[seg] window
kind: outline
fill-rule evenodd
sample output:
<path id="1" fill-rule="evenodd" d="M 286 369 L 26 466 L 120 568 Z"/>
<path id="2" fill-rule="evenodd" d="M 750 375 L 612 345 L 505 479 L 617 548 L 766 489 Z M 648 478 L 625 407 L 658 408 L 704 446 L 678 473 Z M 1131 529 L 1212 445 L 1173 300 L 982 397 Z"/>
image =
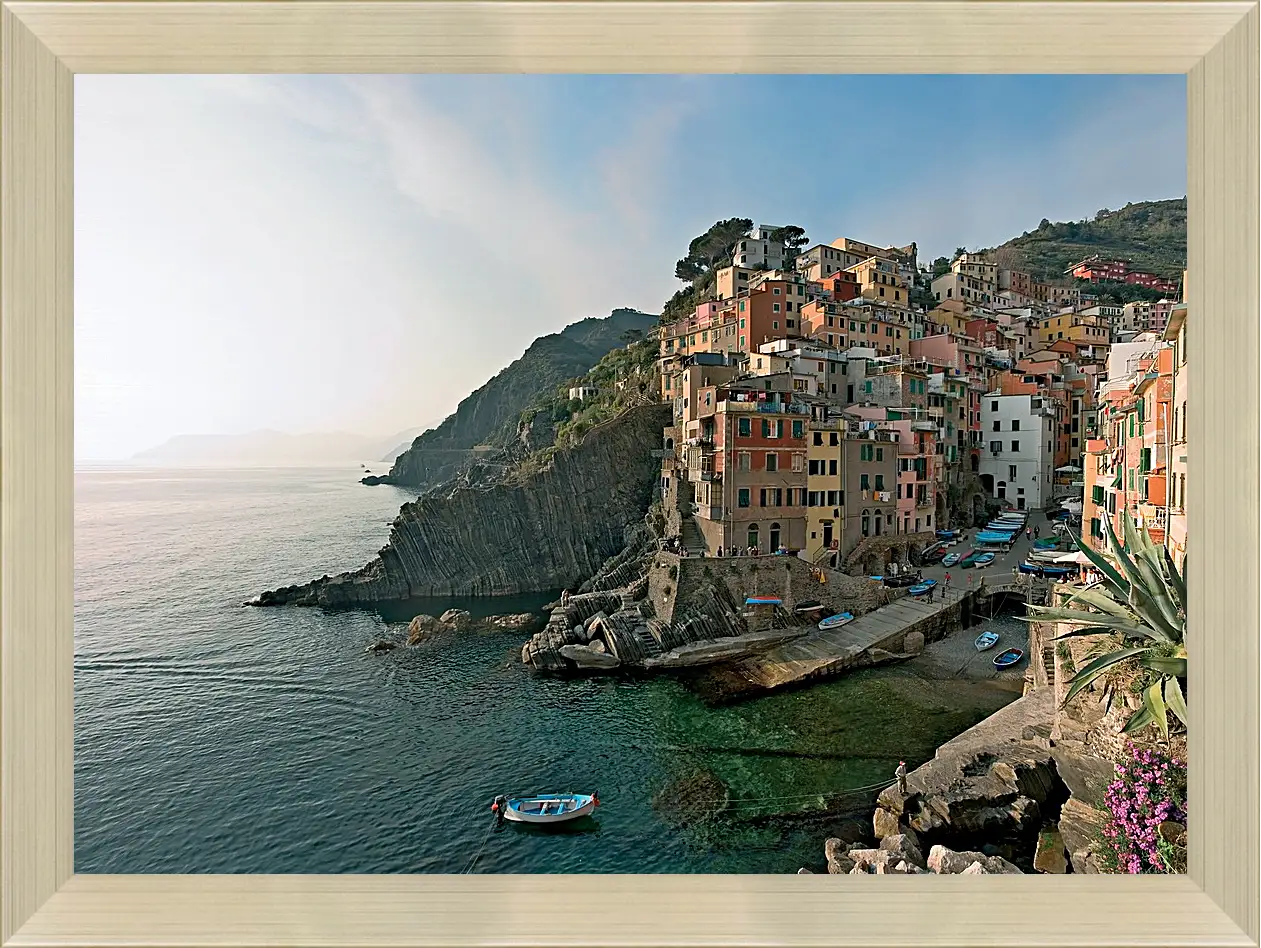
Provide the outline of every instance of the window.
<path id="1" fill-rule="evenodd" d="M 795 452 L 792 456 L 792 472 L 801 472 L 804 468 L 804 456 Z"/>
<path id="2" fill-rule="evenodd" d="M 990 449 L 992 453 L 997 454 L 1001 453 L 1002 443 L 1001 441 L 990 441 Z"/>
<path id="3" fill-rule="evenodd" d="M 792 420 L 792 437 L 795 439 L 801 439 L 804 435 L 804 422 L 800 420 Z"/>
<path id="4" fill-rule="evenodd" d="M 778 331 L 779 327 L 779 322 L 776 320 L 777 321 L 773 321 L 773 329 Z M 776 311 L 778 311 L 777 307 L 776 306 Z"/>
<path id="5" fill-rule="evenodd" d="M 1014 452 L 1020 452 L 1020 442 L 1014 439 L 1011 443 L 1011 450 Z"/>
<path id="6" fill-rule="evenodd" d="M 738 434 L 742 437 L 751 437 L 751 419 L 744 417 L 738 418 Z"/>
<path id="7" fill-rule="evenodd" d="M 776 313 L 780 312 L 780 303 L 772 303 L 772 312 Z"/>
<path id="8" fill-rule="evenodd" d="M 875 482 L 874 489 L 877 491 L 884 491 L 884 478 L 882 474 L 875 474 Z"/>
<path id="9" fill-rule="evenodd" d="M 997 412 L 999 409 L 999 403 L 996 401 L 992 401 L 991 406 L 991 410 Z"/>
<path id="10" fill-rule="evenodd" d="M 838 463 L 837 459 L 830 459 L 828 463 L 828 472 L 829 476 L 837 476 L 838 472 Z"/>
<path id="11" fill-rule="evenodd" d="M 1020 424 L 1019 420 L 1012 420 L 1012 431 L 1020 431 Z"/>
<path id="12" fill-rule="evenodd" d="M 738 491 L 738 507 L 742 508 L 746 508 L 750 507 L 750 490 L 747 488 L 740 488 Z"/>
<path id="13" fill-rule="evenodd" d="M 771 438 L 771 422 L 767 419 L 761 419 L 761 432 L 763 438 Z"/>
<path id="14" fill-rule="evenodd" d="M 870 481 L 869 474 L 863 472 L 860 476 L 860 489 L 865 491 L 870 489 Z"/>
<path id="15" fill-rule="evenodd" d="M 1009 465 L 1009 472 L 1008 479 L 1014 481 L 1017 477 L 1017 467 L 1014 465 Z"/>
<path id="16" fill-rule="evenodd" d="M 860 460 L 865 461 L 872 461 L 874 457 L 874 446 L 870 445 L 860 445 Z"/>
<path id="17" fill-rule="evenodd" d="M 829 445 L 832 446 L 839 446 L 839 436 L 837 432 L 830 432 Z"/>
<path id="18" fill-rule="evenodd" d="M 997 432 L 1001 432 L 1001 420 L 995 420 L 993 423 L 993 431 Z"/>
<path id="19" fill-rule="evenodd" d="M 764 487 L 760 491 L 760 496 L 759 498 L 760 502 L 759 507 L 767 507 L 767 497 L 768 491 Z"/>
<path id="20" fill-rule="evenodd" d="M 774 472 L 778 471 L 778 454 L 771 452 L 765 456 L 765 470 L 768 472 Z"/>

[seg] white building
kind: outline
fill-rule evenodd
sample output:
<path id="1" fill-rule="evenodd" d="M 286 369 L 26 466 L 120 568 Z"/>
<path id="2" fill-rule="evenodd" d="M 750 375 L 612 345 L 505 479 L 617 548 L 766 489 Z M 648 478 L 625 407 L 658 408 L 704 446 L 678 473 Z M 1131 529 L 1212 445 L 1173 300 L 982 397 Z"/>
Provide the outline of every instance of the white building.
<path id="1" fill-rule="evenodd" d="M 569 400 L 575 400 L 584 401 L 597 397 L 599 389 L 595 386 L 585 385 L 583 386 L 571 387 L 569 390 Z"/>
<path id="2" fill-rule="evenodd" d="M 746 238 L 742 238 L 737 244 L 732 259 L 733 266 L 754 269 L 766 269 L 781 270 L 784 266 L 784 248 L 782 243 L 770 240 L 770 234 L 779 228 L 767 225 L 757 225 Z"/>
<path id="3" fill-rule="evenodd" d="M 982 452 L 979 469 L 981 483 L 991 496 L 1020 509 L 1040 509 L 1050 497 L 1053 477 L 1055 429 L 1055 407 L 1049 399 L 1030 395 L 1003 395 L 992 393 L 983 396 L 981 418 L 985 448 Z"/>
<path id="4" fill-rule="evenodd" d="M 862 359 L 853 360 L 845 353 L 832 348 L 799 340 L 781 339 L 760 345 L 758 354 L 750 355 L 751 370 L 756 374 L 762 374 L 760 363 L 765 360 L 766 372 L 774 371 L 774 366 L 780 366 L 779 370 L 791 373 L 794 391 L 826 398 L 838 403 L 849 404 L 853 401 L 855 380 L 861 382 L 865 377 L 865 363 Z"/>

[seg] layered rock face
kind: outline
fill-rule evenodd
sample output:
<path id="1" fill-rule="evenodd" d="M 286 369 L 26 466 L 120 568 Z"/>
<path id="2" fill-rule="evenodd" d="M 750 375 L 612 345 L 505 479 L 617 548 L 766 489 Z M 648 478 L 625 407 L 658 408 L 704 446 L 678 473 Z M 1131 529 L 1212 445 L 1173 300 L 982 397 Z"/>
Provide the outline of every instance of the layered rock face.
<path id="1" fill-rule="evenodd" d="M 557 452 L 549 464 L 516 482 L 508 481 L 487 489 L 461 489 L 445 497 L 427 497 L 403 506 L 392 527 L 390 540 L 377 557 L 360 570 L 263 593 L 255 605 L 355 606 L 420 597 L 507 595 L 573 586 L 596 573 L 607 559 L 625 548 L 628 526 L 644 520 L 659 471 L 659 461 L 651 454 L 672 414 L 668 405 L 649 405 L 630 410 L 590 431 L 579 446 Z"/>

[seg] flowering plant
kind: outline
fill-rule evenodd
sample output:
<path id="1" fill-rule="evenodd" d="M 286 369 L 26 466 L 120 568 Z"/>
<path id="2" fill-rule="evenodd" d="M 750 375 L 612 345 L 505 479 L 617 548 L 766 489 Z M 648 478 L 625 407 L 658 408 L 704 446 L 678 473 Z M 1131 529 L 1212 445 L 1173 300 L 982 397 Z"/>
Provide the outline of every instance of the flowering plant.
<path id="1" fill-rule="evenodd" d="M 1129 743 L 1127 760 L 1116 767 L 1116 778 L 1109 786 L 1105 796 L 1109 817 L 1103 831 L 1111 869 L 1122 873 L 1172 873 L 1185 871 L 1186 768 L 1185 762 L 1156 749 L 1145 748 Z"/>

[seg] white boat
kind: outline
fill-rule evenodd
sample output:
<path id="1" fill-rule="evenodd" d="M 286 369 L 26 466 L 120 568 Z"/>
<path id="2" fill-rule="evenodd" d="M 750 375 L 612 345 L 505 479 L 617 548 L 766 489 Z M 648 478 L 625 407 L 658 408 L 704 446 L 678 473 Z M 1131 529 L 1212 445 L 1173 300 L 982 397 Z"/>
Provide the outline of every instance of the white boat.
<path id="1" fill-rule="evenodd" d="M 854 619 L 853 615 L 847 612 L 834 615 L 821 620 L 818 624 L 819 630 L 825 631 L 841 627 Z"/>
<path id="2" fill-rule="evenodd" d="M 546 794 L 522 798 L 510 798 L 500 797 L 491 805 L 499 817 L 514 822 L 541 824 L 565 822 L 590 815 L 599 804 L 598 794 Z"/>
<path id="3" fill-rule="evenodd" d="M 987 650 L 997 644 L 999 640 L 999 635 L 991 631 L 987 631 L 980 634 L 975 641 L 975 646 L 978 652 Z"/>

